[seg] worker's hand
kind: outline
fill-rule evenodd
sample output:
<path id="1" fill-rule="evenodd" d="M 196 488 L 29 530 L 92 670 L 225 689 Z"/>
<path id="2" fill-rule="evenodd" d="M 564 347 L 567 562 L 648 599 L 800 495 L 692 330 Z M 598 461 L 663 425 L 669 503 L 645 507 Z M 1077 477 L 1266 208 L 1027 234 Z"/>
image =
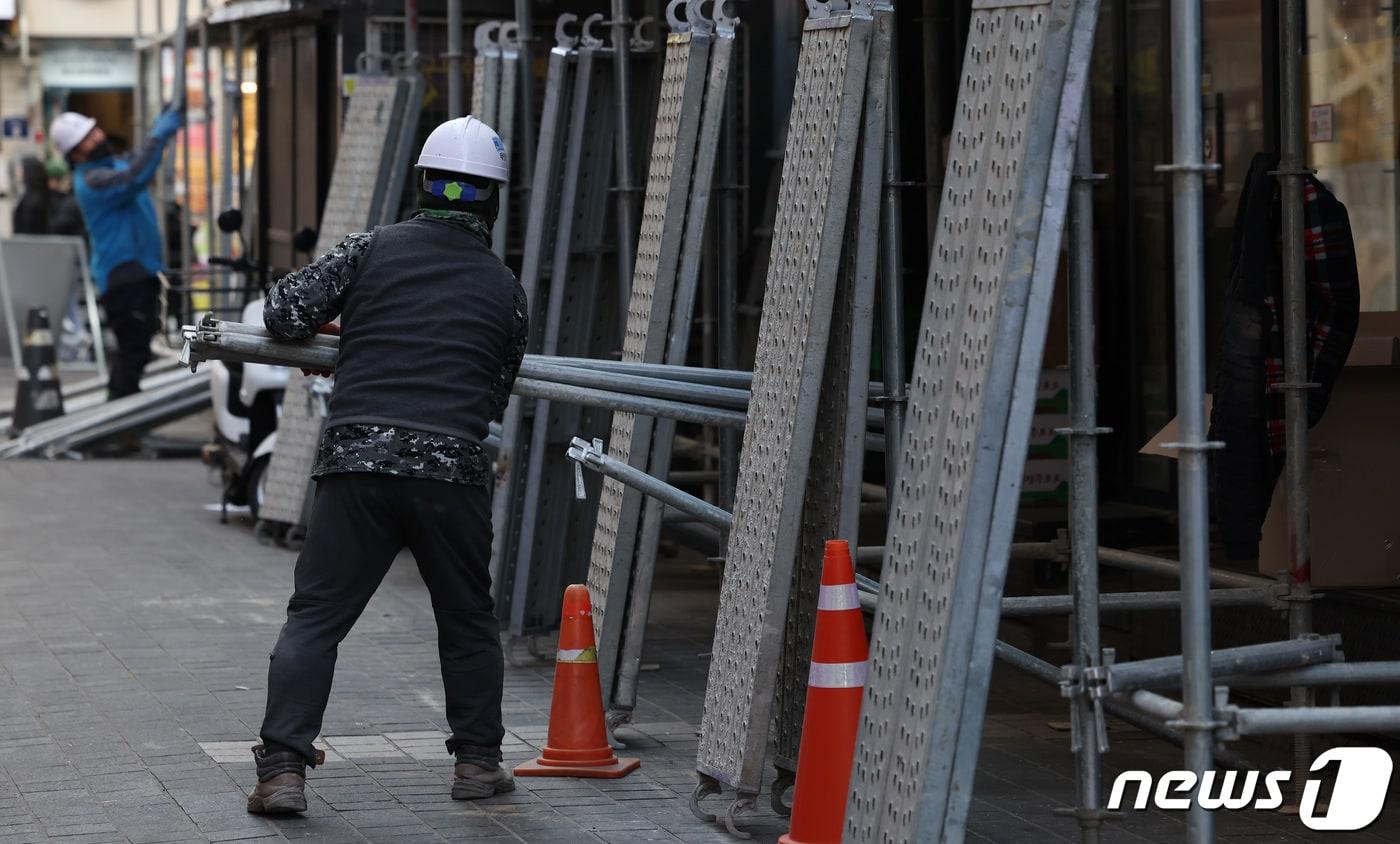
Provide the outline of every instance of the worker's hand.
<path id="1" fill-rule="evenodd" d="M 166 109 L 156 120 L 152 130 L 153 135 L 163 140 L 173 137 L 185 124 L 185 114 L 183 106 L 177 105 Z"/>
<path id="2" fill-rule="evenodd" d="M 340 336 L 340 326 L 335 323 L 325 323 L 319 327 L 317 333 L 322 334 Z M 320 371 L 316 370 L 302 369 L 303 374 L 309 377 L 317 376 L 322 377 L 332 377 L 334 372 L 328 371 Z"/>

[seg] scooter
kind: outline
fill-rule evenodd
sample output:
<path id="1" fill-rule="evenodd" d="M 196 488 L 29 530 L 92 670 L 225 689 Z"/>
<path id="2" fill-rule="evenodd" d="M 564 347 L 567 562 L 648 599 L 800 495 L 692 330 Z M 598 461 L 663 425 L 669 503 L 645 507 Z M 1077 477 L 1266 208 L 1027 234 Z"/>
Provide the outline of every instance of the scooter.
<path id="1" fill-rule="evenodd" d="M 209 364 L 212 403 L 214 414 L 214 439 L 201 451 L 205 464 L 219 469 L 222 483 L 221 521 L 227 522 L 228 506 L 246 506 L 255 522 L 264 499 L 267 471 L 277 440 L 276 430 L 281 413 L 284 392 L 291 373 L 290 368 L 263 364 L 228 363 L 215 360 Z M 227 267 L 234 271 L 259 280 L 258 292 L 265 291 L 270 276 L 279 278 L 282 273 L 244 258 L 210 257 L 210 264 Z M 218 215 L 217 226 L 226 233 L 240 233 L 243 222 L 241 212 L 231 208 Z M 265 299 L 260 295 L 245 305 L 241 313 L 242 322 L 262 325 Z M 314 247 L 315 232 L 304 228 L 294 236 L 293 247 L 300 253 Z"/>

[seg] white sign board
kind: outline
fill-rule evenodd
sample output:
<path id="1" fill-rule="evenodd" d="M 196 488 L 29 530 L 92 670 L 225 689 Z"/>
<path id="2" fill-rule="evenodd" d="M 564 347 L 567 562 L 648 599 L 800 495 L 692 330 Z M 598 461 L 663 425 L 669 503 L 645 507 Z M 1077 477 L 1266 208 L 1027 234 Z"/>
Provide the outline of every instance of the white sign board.
<path id="1" fill-rule="evenodd" d="M 41 84 L 46 88 L 85 89 L 118 89 L 135 87 L 134 55 L 129 44 L 106 41 L 44 41 L 39 57 Z"/>

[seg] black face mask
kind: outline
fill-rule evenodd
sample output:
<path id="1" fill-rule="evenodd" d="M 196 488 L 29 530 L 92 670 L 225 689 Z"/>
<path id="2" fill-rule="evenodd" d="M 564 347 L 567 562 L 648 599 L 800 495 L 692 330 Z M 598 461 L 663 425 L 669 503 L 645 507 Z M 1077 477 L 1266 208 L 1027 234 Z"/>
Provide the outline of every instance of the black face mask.
<path id="1" fill-rule="evenodd" d="M 105 139 L 91 149 L 88 154 L 87 160 L 92 161 L 97 161 L 112 157 L 116 154 L 110 141 Z"/>

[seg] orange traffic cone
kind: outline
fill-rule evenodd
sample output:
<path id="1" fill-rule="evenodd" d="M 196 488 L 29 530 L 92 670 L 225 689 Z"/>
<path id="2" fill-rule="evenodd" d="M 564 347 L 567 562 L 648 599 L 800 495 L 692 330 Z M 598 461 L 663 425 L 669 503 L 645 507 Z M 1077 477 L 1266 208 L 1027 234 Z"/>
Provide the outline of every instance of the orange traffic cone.
<path id="1" fill-rule="evenodd" d="M 831 540 L 826 543 L 793 805 L 791 830 L 779 839 L 782 844 L 836 844 L 841 841 L 860 712 L 867 669 L 868 647 L 848 543 L 843 540 Z"/>
<path id="2" fill-rule="evenodd" d="M 607 741 L 589 595 L 585 585 L 569 585 L 565 592 L 547 742 L 540 756 L 515 768 L 515 776 L 566 776 L 590 778 L 619 778 L 638 768 L 641 760 L 634 758 L 617 759 Z"/>

